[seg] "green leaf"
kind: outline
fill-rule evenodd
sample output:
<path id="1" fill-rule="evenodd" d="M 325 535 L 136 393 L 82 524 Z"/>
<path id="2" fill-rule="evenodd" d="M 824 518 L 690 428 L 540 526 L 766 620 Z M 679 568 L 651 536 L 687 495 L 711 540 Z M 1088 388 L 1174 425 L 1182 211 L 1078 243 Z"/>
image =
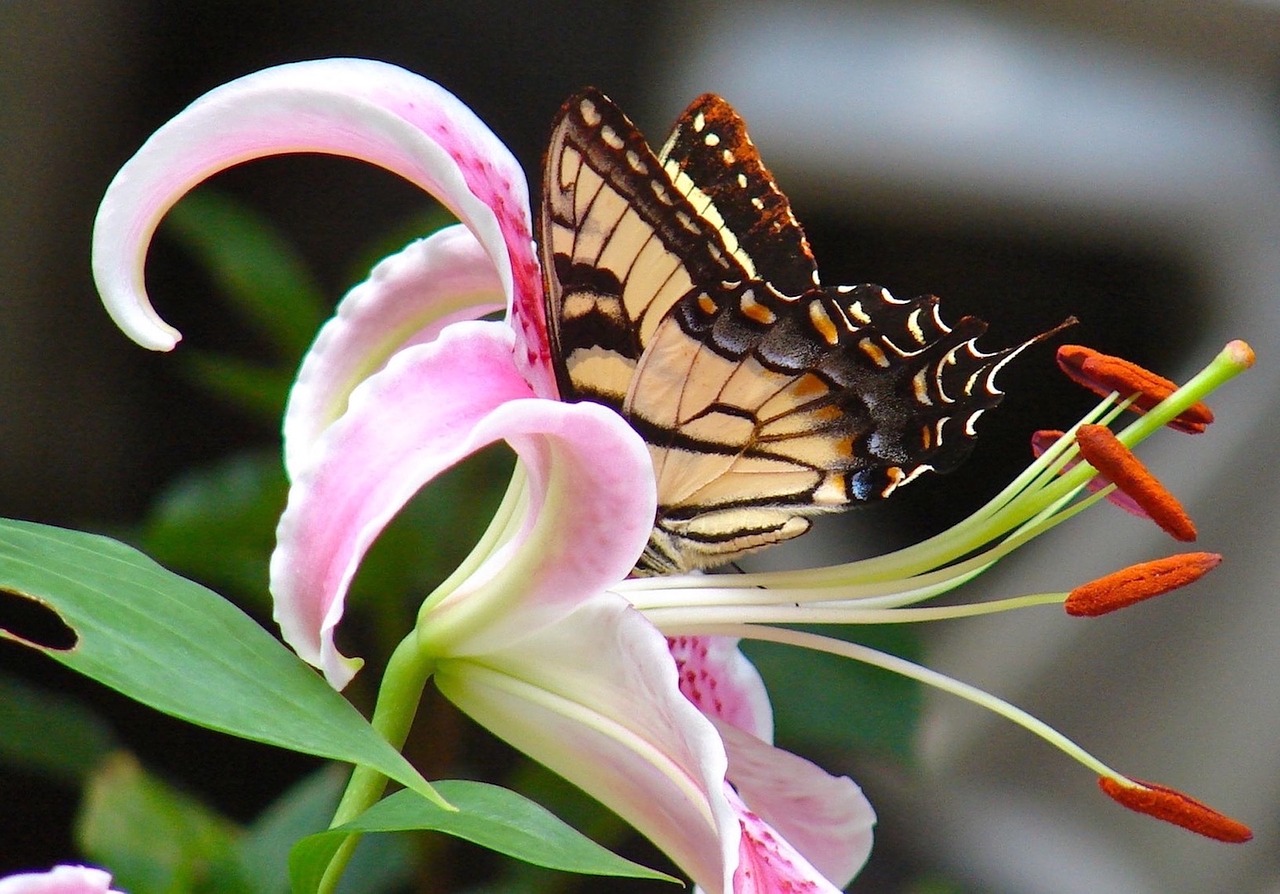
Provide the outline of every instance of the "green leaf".
<path id="1" fill-rule="evenodd" d="M 348 774 L 334 764 L 306 777 L 283 795 L 250 826 L 240 845 L 240 860 L 258 890 L 267 894 L 286 894 L 289 890 L 289 855 L 294 844 L 307 835 L 325 831 L 337 806 Z M 346 877 L 353 885 L 353 894 L 387 894 L 402 890 L 412 877 L 416 855 L 411 841 L 404 836 L 374 835 L 361 840 L 348 866 Z"/>
<path id="2" fill-rule="evenodd" d="M 247 206 L 214 191 L 204 188 L 190 193 L 166 215 L 164 227 L 202 261 L 220 291 L 229 298 L 242 317 L 278 347 L 283 358 L 296 358 L 306 349 L 331 307 L 307 266 L 274 226 Z"/>
<path id="3" fill-rule="evenodd" d="M 276 424 L 282 416 L 286 401 L 297 371 L 297 364 L 292 358 L 278 367 L 264 365 L 227 354 L 217 354 L 195 350 L 186 352 L 179 358 L 183 363 L 183 371 L 194 384 L 231 405 L 250 414 L 264 422 Z"/>
<path id="4" fill-rule="evenodd" d="M 922 704 L 921 686 L 916 682 L 892 673 L 832 655 L 762 642 L 743 642 L 742 647 L 765 679 L 772 697 L 778 740 L 833 752 L 859 748 L 890 754 L 903 762 L 911 761 Z M 903 625 L 860 625 L 844 628 L 844 638 L 911 659 L 921 652 L 917 635 Z M 824 629 L 824 635 L 840 635 L 840 630 Z"/>
<path id="5" fill-rule="evenodd" d="M 524 796 L 501 787 L 473 781 L 447 780 L 436 783 L 438 791 L 459 809 L 453 812 L 442 809 L 407 791 L 398 792 L 384 799 L 354 820 L 338 828 L 304 839 L 297 844 L 289 862 L 294 894 L 315 892 L 328 862 L 348 833 L 424 830 L 439 831 L 538 866 L 561 871 L 593 875 L 678 881 L 670 876 L 620 857 L 585 837 Z"/>
<path id="6" fill-rule="evenodd" d="M 235 824 L 144 771 L 130 755 L 120 753 L 108 760 L 90 781 L 76 829 L 77 844 L 92 861 L 110 867 L 117 885 L 133 894 L 257 894 L 261 891 L 237 863 L 236 848 L 240 832 Z"/>
<path id="7" fill-rule="evenodd" d="M 275 542 L 275 528 L 286 501 L 287 487 L 279 456 L 274 451 L 242 454 L 220 460 L 205 468 L 186 473 L 161 493 L 142 528 L 140 545 L 157 560 L 203 582 L 232 589 L 236 595 L 250 598 L 254 606 L 269 609 L 267 589 L 269 557 Z"/>
<path id="8" fill-rule="evenodd" d="M 78 785 L 106 756 L 115 746 L 115 739 L 109 726 L 100 716 L 83 705 L 54 692 L 33 687 L 13 677 L 0 675 L 0 761 L 7 765 L 36 771 L 64 782 Z"/>
<path id="9" fill-rule="evenodd" d="M 252 619 L 213 592 L 168 571 L 130 547 L 104 537 L 18 521 L 0 520 L 0 602 L 23 597 L 49 607 L 76 637 L 74 648 L 57 648 L 23 639 L 0 627 L 0 635 L 37 647 L 63 664 L 160 711 L 215 730 L 317 756 L 366 765 L 429 798 L 438 798 L 433 789 L 368 723 L 358 711 Z"/>

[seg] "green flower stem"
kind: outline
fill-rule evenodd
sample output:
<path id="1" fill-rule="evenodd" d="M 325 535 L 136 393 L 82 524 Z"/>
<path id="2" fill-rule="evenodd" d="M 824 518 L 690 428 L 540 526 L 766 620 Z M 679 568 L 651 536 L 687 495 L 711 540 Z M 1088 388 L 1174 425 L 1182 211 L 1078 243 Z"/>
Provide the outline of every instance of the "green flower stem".
<path id="1" fill-rule="evenodd" d="M 434 660 L 419 650 L 416 633 L 401 642 L 391 656 L 382 680 L 371 726 L 398 750 L 403 746 L 414 720 L 424 689 L 434 670 Z M 360 765 L 355 767 L 329 828 L 341 825 L 361 814 L 381 798 L 387 783 L 386 777 L 372 768 Z M 346 838 L 330 862 L 318 890 L 320 894 L 329 894 L 335 889 L 360 838 L 356 833 Z"/>

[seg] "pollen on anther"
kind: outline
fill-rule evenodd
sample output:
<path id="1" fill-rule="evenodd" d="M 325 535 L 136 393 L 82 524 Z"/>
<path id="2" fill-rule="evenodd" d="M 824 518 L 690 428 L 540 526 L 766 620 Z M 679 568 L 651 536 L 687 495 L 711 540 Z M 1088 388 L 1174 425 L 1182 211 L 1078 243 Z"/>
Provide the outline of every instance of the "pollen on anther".
<path id="1" fill-rule="evenodd" d="M 1065 611 L 1073 616 L 1096 617 L 1172 591 L 1196 581 L 1221 563 L 1222 555 L 1206 552 L 1196 552 L 1175 555 L 1130 566 L 1075 588 L 1069 595 L 1064 604 Z"/>
<path id="2" fill-rule="evenodd" d="M 1056 357 L 1059 367 L 1072 380 L 1100 396 L 1105 396 L 1114 391 L 1124 397 L 1136 396 L 1130 408 L 1139 413 L 1145 413 L 1175 392 L 1178 386 L 1173 382 L 1129 361 L 1078 345 L 1064 345 L 1058 349 Z M 1202 433 L 1214 419 L 1212 411 L 1204 402 L 1196 402 L 1168 423 L 1170 427 L 1190 433 Z"/>
<path id="3" fill-rule="evenodd" d="M 1180 503 L 1138 459 L 1107 427 L 1099 425 L 1081 425 L 1075 434 L 1083 458 L 1101 474 L 1114 483 L 1137 503 L 1155 523 L 1176 539 L 1186 542 L 1195 540 L 1197 535 L 1194 524 Z"/>
<path id="4" fill-rule="evenodd" d="M 1243 843 L 1252 839 L 1253 833 L 1247 826 L 1172 788 L 1135 779 L 1122 780 L 1109 777 L 1099 777 L 1099 786 L 1104 793 L 1126 808 L 1179 826 L 1209 838 L 1228 843 Z"/>

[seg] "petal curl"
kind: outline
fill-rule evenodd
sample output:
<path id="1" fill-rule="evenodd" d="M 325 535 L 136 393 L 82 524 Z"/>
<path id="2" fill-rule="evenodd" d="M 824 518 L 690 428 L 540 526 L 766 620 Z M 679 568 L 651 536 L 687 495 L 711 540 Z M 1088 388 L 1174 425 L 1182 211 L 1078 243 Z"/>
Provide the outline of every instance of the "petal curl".
<path id="1" fill-rule="evenodd" d="M 59 865 L 46 872 L 21 873 L 0 879 L 0 894 L 122 894 L 110 888 L 111 875 L 103 870 L 90 867 L 71 865 Z"/>
<path id="2" fill-rule="evenodd" d="M 679 636 L 669 638 L 668 644 L 678 669 L 681 689 L 685 696 L 710 718 L 742 730 L 765 742 L 773 741 L 773 717 L 769 697 L 759 673 L 738 647 L 738 638 L 718 636 Z"/>
<path id="3" fill-rule="evenodd" d="M 661 634 L 619 595 L 602 592 L 566 617 L 474 663 L 464 660 L 440 662 L 435 679 L 443 694 L 488 729 L 600 800 L 662 849 L 702 887 L 717 894 L 733 891 L 731 879 L 738 859 L 738 822 L 724 795 L 725 754 L 716 730 L 679 691 L 674 667 Z"/>
<path id="4" fill-rule="evenodd" d="M 348 291 L 304 358 L 289 397 L 283 424 L 285 467 L 291 477 L 323 430 L 343 413 L 352 390 L 401 348 L 433 340 L 445 326 L 457 321 L 475 319 L 503 308 L 502 282 L 483 246 L 464 225 L 453 225 L 413 243 L 376 265 L 366 280 Z"/>
<path id="5" fill-rule="evenodd" d="M 104 196 L 94 227 L 94 275 L 109 314 L 131 338 L 150 349 L 171 350 L 181 335 L 158 316 L 146 295 L 143 271 L 146 250 L 160 218 L 182 194 L 210 175 L 247 160 L 292 152 L 321 152 L 364 160 L 396 173 L 435 196 L 475 233 L 497 268 L 524 342 L 518 360 L 536 383 L 540 394 L 556 394 L 545 354 L 547 347 L 537 262 L 533 252 L 527 186 L 521 167 L 497 138 L 466 106 L 438 85 L 398 67 L 367 59 L 328 59 L 277 66 L 243 77 L 210 91 L 159 129 L 120 170 Z"/>
<path id="6" fill-rule="evenodd" d="M 478 576 L 495 580 L 494 599 L 479 601 L 464 598 L 442 603 L 427 634 L 437 636 L 436 648 L 485 650 L 564 615 L 580 600 L 626 575 L 647 539 L 656 503 L 652 467 L 640 437 L 614 412 L 593 404 L 568 404 L 536 398 L 513 362 L 514 333 L 503 323 L 469 322 L 452 324 L 431 343 L 404 349 L 352 393 L 347 412 L 324 433 L 311 459 L 297 474 L 279 528 L 270 570 L 277 618 L 286 641 L 306 660 L 322 668 L 332 685 L 343 687 L 360 663 L 338 655 L 332 639 L 349 583 L 365 551 L 388 521 L 425 482 L 475 450 L 504 437 L 513 444 L 528 469 L 530 498 L 521 532 Z"/>
<path id="7" fill-rule="evenodd" d="M 864 865 L 872 849 L 875 812 L 857 785 L 848 776 L 836 777 L 802 757 L 775 747 L 743 731 L 724 724 L 717 724 L 729 759 L 728 777 L 752 813 L 773 828 L 803 859 L 837 887 L 843 888 Z"/>

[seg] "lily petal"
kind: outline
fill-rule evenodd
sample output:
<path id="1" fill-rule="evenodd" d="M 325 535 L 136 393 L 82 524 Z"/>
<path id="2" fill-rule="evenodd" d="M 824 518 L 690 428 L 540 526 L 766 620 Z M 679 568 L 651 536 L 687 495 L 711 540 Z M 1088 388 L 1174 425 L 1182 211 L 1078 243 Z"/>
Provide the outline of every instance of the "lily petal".
<path id="1" fill-rule="evenodd" d="M 724 724 L 716 724 L 725 744 L 729 762 L 728 776 L 743 801 L 760 820 L 767 823 L 800 855 L 838 888 L 842 888 L 859 872 L 871 853 L 875 812 L 859 787 L 847 776 L 835 777 L 807 759 L 775 747 L 743 731 Z"/>
<path id="2" fill-rule="evenodd" d="M 671 653 L 676 662 L 682 691 L 704 714 L 720 723 L 730 725 L 766 742 L 773 741 L 773 720 L 771 704 L 763 682 L 757 670 L 740 650 L 737 637 L 679 636 L 669 638 L 668 642 Z"/>
<path id="3" fill-rule="evenodd" d="M 738 814 L 741 828 L 739 863 L 733 881 L 733 894 L 773 894 L 784 891 L 799 894 L 839 894 L 839 890 L 783 838 L 779 837 L 763 818 L 749 810 L 732 789 L 728 787 L 726 794 L 732 806 Z"/>
<path id="4" fill-rule="evenodd" d="M 601 592 L 567 617 L 477 661 L 446 661 L 439 664 L 435 679 L 443 694 L 485 727 L 595 797 L 652 840 L 706 890 L 720 894 L 732 891 L 732 875 L 738 859 L 738 822 L 724 795 L 725 753 L 713 725 L 680 693 L 664 637 L 619 595 Z"/>
<path id="5" fill-rule="evenodd" d="M 561 617 L 579 601 L 626 575 L 645 544 L 657 504 L 650 462 L 640 438 L 617 414 L 601 406 L 536 399 L 513 362 L 514 334 L 505 323 L 468 322 L 451 325 L 430 343 L 404 349 L 352 393 L 347 412 L 323 434 L 307 464 L 297 474 L 279 528 L 270 570 L 277 618 L 285 638 L 304 659 L 322 668 L 332 685 L 343 687 L 360 664 L 337 653 L 332 639 L 350 581 L 365 551 L 392 516 L 431 478 L 479 448 L 505 437 L 522 457 L 529 475 L 527 514 L 517 538 L 467 583 L 490 586 L 494 598 L 473 601 L 456 592 L 433 608 L 428 632 L 439 655 L 443 649 L 485 651 Z M 593 531 L 596 549 L 579 550 L 580 541 Z"/>
<path id="6" fill-rule="evenodd" d="M 291 152 L 320 152 L 365 160 L 398 174 L 432 194 L 476 234 L 499 274 L 523 342 L 518 360 L 541 394 L 556 394 L 545 355 L 547 342 L 537 263 L 533 252 L 526 182 L 520 166 L 497 138 L 466 106 L 438 85 L 398 67 L 367 59 L 328 59 L 277 66 L 241 78 L 210 91 L 160 128 L 120 170 L 104 196 L 94 227 L 94 274 L 105 305 L 119 327 L 144 347 L 169 351 L 181 336 L 157 315 L 146 293 L 143 273 L 146 250 L 161 217 L 185 192 L 210 175 L 247 160 Z"/>
<path id="7" fill-rule="evenodd" d="M 810 761 L 772 746 L 772 712 L 767 693 L 757 670 L 740 651 L 737 638 L 718 636 L 683 636 L 668 638 L 669 647 L 677 665 L 681 691 L 706 715 L 712 718 L 723 739 L 729 760 L 728 777 L 754 818 L 744 818 L 744 830 L 756 823 L 766 822 L 796 850 L 805 864 L 811 864 L 828 880 L 841 888 L 853 878 L 870 854 L 875 813 L 857 785 L 847 777 L 834 777 Z M 778 836 L 765 835 L 763 841 L 771 841 Z M 744 864 L 758 858 L 744 856 Z M 781 865 L 794 865 L 790 857 Z M 776 844 L 760 844 L 772 849 Z"/>
<path id="8" fill-rule="evenodd" d="M 46 872 L 22 873 L 0 879 L 0 894 L 121 894 L 110 887 L 111 875 L 103 870 L 90 867 L 70 865 L 60 865 Z"/>
<path id="9" fill-rule="evenodd" d="M 345 411 L 350 392 L 364 379 L 383 366 L 398 349 L 433 340 L 443 328 L 454 322 L 475 319 L 503 309 L 502 281 L 482 245 L 464 225 L 456 225 L 442 229 L 378 263 L 367 280 L 351 289 L 337 307 L 335 316 L 324 325 L 304 359 L 290 394 L 283 425 L 285 466 L 291 477 L 323 430 Z"/>

